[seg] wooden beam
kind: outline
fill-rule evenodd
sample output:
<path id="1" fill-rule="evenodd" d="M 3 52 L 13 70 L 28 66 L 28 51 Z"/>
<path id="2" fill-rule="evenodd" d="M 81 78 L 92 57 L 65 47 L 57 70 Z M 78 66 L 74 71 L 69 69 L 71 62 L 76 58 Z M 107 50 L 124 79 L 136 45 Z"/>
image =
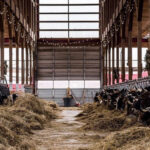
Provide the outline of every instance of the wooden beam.
<path id="1" fill-rule="evenodd" d="M 128 62 L 129 76 L 129 80 L 132 80 L 132 73 L 133 75 L 132 66 L 132 31 L 129 31 L 128 35 L 129 33 L 128 38 Z"/>
<path id="2" fill-rule="evenodd" d="M 138 1 L 138 9 L 137 7 L 138 11 L 138 20 L 137 18 L 138 24 L 137 22 L 138 26 L 138 32 L 137 30 L 138 34 L 137 39 L 138 53 L 138 78 L 141 78 L 142 76 L 142 23 L 143 9 L 143 0 L 139 0 L 141 1 Z"/>
<path id="3" fill-rule="evenodd" d="M 36 90 L 37 86 L 37 80 L 36 82 L 37 76 L 37 68 L 36 64 L 37 66 L 36 61 L 36 57 L 37 55 L 35 51 L 33 53 L 33 94 L 36 95 L 37 93 L 36 92 L 37 88 Z"/>
<path id="4" fill-rule="evenodd" d="M 4 77 L 4 31 L 0 31 L 0 53 L 1 67 L 1 73 L 0 71 L 1 74 L 0 75 L 3 79 Z"/>
<path id="5" fill-rule="evenodd" d="M 29 68 L 29 61 L 28 63 L 29 59 L 28 56 L 29 58 L 28 50 L 28 44 L 26 42 L 26 83 L 28 86 L 28 82 Z"/>
<path id="6" fill-rule="evenodd" d="M 108 63 L 108 50 L 106 46 L 105 51 L 105 85 L 108 85 L 108 67 L 107 69 Z"/>
<path id="7" fill-rule="evenodd" d="M 23 86 L 24 84 L 24 72 L 25 74 L 24 69 L 24 40 L 26 39 L 22 38 L 21 45 L 22 45 L 21 48 L 21 82 Z"/>
<path id="8" fill-rule="evenodd" d="M 119 48 L 118 35 L 118 31 L 116 34 L 116 67 L 117 71 L 119 71 Z M 119 83 L 119 77 L 117 80 L 117 83 Z M 118 72 L 118 73 L 119 73 L 120 72 Z"/>
<path id="9" fill-rule="evenodd" d="M 137 44 L 138 48 L 138 78 L 141 78 L 142 76 L 142 21 L 138 21 L 138 40 Z"/>
<path id="10" fill-rule="evenodd" d="M 32 72 L 33 74 L 32 67 L 32 49 L 30 45 L 29 49 L 30 59 L 30 85 L 32 85 Z"/>
<path id="11" fill-rule="evenodd" d="M 4 78 L 4 25 L 5 11 L 4 12 L 4 14 L 0 14 L 0 67 L 1 65 L 0 72 L 0 77 Z M 3 11 L 4 9 L 4 3 L 2 2 L 1 1 L 0 6 L 1 11 Z"/>
<path id="12" fill-rule="evenodd" d="M 100 79 L 101 85 L 101 89 L 104 85 L 104 54 L 103 50 L 104 52 L 103 47 L 101 44 L 100 58 L 100 65 L 101 65 L 100 69 L 101 69 Z"/>
<path id="13" fill-rule="evenodd" d="M 133 12 L 134 14 L 133 10 L 131 13 L 130 11 L 129 18 L 128 35 L 128 61 L 129 75 L 129 80 L 132 80 L 133 71 L 132 68 L 132 35 L 133 21 Z"/>
<path id="14" fill-rule="evenodd" d="M 19 31 L 15 33 L 16 39 L 16 84 L 19 84 L 19 47 L 20 35 L 20 31 Z"/>
<path id="15" fill-rule="evenodd" d="M 109 85 L 111 85 L 111 42 L 109 45 Z"/>
<path id="16" fill-rule="evenodd" d="M 121 68 L 122 66 L 121 70 L 122 74 L 121 72 L 122 77 L 120 78 L 122 78 L 122 82 L 125 82 L 125 43 L 124 45 L 125 41 L 125 35 L 126 37 L 125 32 L 125 25 L 126 24 L 122 25 L 121 32 L 122 36 L 120 37 L 122 37 L 121 41 L 122 53 L 122 59 L 121 66 L 122 64 Z"/>
<path id="17" fill-rule="evenodd" d="M 12 20 L 12 14 L 10 12 L 6 12 L 9 13 L 6 15 L 9 15 L 9 19 L 7 19 L 8 28 L 9 36 L 9 83 L 12 84 L 13 80 L 13 59 L 12 61 L 13 55 L 13 48 L 12 50 L 13 44 L 13 33 L 12 28 L 13 30 L 13 25 L 14 24 L 10 23 L 11 18 Z"/>
<path id="18" fill-rule="evenodd" d="M 113 36 L 111 44 L 112 46 L 112 84 L 114 84 L 115 83 L 114 78 L 114 56 L 115 58 L 114 53 L 114 38 Z"/>

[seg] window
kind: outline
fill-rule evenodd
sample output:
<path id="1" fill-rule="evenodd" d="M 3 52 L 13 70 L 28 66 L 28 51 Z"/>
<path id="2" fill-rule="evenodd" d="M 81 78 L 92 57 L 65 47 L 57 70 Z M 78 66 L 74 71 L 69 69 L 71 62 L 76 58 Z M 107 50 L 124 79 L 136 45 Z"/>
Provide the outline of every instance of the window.
<path id="1" fill-rule="evenodd" d="M 38 81 L 38 89 L 46 89 L 51 88 L 52 90 L 53 86 L 53 81 Z"/>
<path id="2" fill-rule="evenodd" d="M 49 0 L 40 0 L 39 14 L 39 18 L 40 38 L 99 38 L 99 0 Z"/>
<path id="3" fill-rule="evenodd" d="M 100 81 L 85 81 L 85 88 L 92 88 L 90 89 L 95 88 L 100 88 Z"/>

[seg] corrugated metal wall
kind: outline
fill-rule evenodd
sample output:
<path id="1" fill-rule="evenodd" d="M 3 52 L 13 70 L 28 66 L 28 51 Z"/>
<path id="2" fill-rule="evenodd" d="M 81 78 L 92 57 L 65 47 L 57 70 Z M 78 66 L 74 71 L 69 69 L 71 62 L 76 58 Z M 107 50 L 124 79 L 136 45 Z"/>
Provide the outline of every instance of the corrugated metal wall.
<path id="1" fill-rule="evenodd" d="M 49 46 L 39 46 L 38 49 L 38 58 L 37 62 L 38 67 L 37 78 L 39 80 L 99 80 L 100 78 L 100 66 L 99 47 L 75 47 L 57 48 L 53 48 Z"/>

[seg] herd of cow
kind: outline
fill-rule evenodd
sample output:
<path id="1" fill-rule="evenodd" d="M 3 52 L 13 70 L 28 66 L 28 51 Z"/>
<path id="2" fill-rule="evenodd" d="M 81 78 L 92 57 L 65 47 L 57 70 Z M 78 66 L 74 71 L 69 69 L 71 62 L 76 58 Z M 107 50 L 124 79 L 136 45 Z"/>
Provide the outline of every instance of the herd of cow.
<path id="1" fill-rule="evenodd" d="M 106 105 L 108 109 L 114 109 L 122 111 L 126 111 L 127 115 L 128 115 L 132 114 L 137 116 L 138 118 L 139 119 L 149 125 L 150 125 L 150 86 L 143 89 L 134 89 L 130 90 L 124 89 L 120 90 L 116 89 L 110 89 L 108 88 L 103 90 L 99 93 L 96 93 L 95 100 L 95 102 Z"/>

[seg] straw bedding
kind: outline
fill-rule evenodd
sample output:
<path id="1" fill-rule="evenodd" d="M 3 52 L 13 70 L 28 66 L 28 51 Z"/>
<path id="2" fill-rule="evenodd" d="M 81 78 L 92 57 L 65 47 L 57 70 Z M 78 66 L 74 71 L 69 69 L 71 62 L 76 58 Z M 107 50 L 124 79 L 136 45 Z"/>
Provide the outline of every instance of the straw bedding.
<path id="1" fill-rule="evenodd" d="M 32 95 L 28 94 L 22 94 L 22 95 L 18 97 L 14 105 L 12 106 L 0 106 L 0 150 L 6 149 L 7 150 L 9 149 L 14 150 L 12 149 L 21 150 L 32 150 L 36 149 L 34 143 L 32 143 L 29 135 L 31 135 L 33 130 L 40 130 L 44 128 L 48 123 L 48 126 L 51 120 L 56 118 L 57 117 L 56 113 L 58 109 L 58 107 L 55 103 L 51 102 L 49 102 L 37 98 Z"/>
<path id="2" fill-rule="evenodd" d="M 82 120 L 85 124 L 82 128 L 82 130 L 93 130 L 100 134 L 101 134 L 105 133 L 105 137 L 99 139 L 99 142 L 93 144 L 93 146 L 92 150 L 136 150 L 150 150 L 150 129 L 149 127 L 144 125 L 142 122 L 138 122 L 138 118 L 136 116 L 132 115 L 128 116 L 124 113 L 119 111 L 113 110 L 109 110 L 103 106 L 99 104 L 87 104 L 83 106 L 82 105 L 83 112 L 82 112 L 77 116 L 77 120 Z"/>

